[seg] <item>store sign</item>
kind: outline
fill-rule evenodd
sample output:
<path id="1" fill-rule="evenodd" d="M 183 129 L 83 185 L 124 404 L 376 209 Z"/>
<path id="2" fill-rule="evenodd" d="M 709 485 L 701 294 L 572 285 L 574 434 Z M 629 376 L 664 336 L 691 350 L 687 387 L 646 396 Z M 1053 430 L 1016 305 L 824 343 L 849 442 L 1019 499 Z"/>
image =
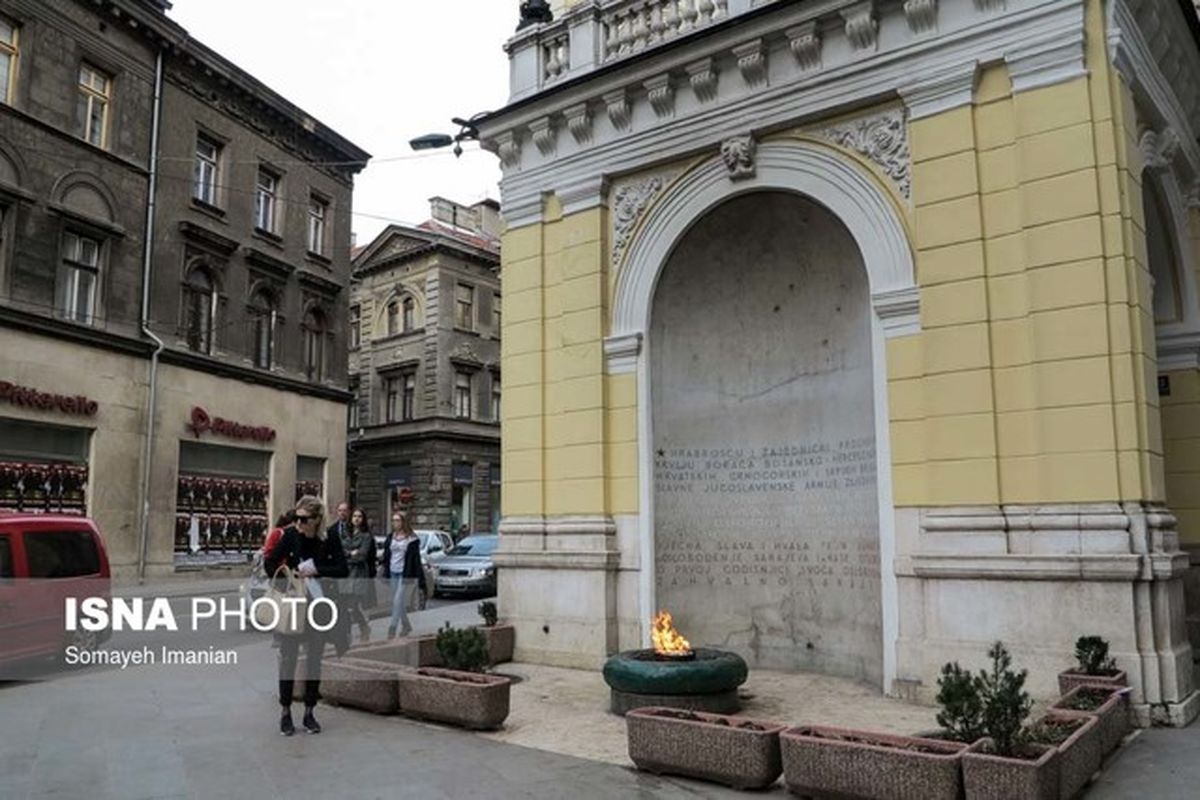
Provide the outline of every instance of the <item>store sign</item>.
<path id="1" fill-rule="evenodd" d="M 0 381 L 0 402 L 8 402 L 15 406 L 47 411 L 55 411 L 65 414 L 81 416 L 93 416 L 98 413 L 99 403 L 84 396 L 67 396 L 44 392 L 5 381 Z"/>
<path id="2" fill-rule="evenodd" d="M 187 427 L 197 438 L 206 433 L 235 439 L 256 441 L 262 443 L 269 443 L 274 441 L 276 437 L 276 432 L 273 428 L 262 426 L 251 426 L 217 417 L 211 417 L 205 409 L 197 406 L 192 409 L 190 420 Z"/>

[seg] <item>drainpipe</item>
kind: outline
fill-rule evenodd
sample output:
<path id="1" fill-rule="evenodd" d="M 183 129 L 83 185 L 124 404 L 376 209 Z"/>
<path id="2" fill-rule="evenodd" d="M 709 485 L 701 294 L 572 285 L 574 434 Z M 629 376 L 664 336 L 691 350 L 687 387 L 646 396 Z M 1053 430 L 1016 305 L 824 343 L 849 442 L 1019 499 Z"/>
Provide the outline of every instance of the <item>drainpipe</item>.
<path id="1" fill-rule="evenodd" d="M 148 396 L 141 483 L 141 496 L 142 502 L 139 537 L 138 562 L 138 582 L 144 584 L 148 541 L 151 494 L 153 440 L 155 425 L 157 373 L 159 357 L 165 347 L 164 343 L 150 328 L 150 292 L 154 242 L 159 138 L 164 66 L 164 52 L 161 47 L 157 53 L 152 118 L 149 180 L 142 282 L 141 333 L 155 343 L 155 349 L 151 355 L 149 367 Z"/>

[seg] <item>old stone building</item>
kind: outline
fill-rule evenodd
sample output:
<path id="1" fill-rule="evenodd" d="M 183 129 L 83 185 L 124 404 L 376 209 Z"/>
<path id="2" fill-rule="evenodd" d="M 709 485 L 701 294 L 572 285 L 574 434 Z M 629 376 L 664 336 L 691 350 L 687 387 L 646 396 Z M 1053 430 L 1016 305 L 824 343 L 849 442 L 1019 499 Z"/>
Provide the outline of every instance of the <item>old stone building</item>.
<path id="1" fill-rule="evenodd" d="M 0 507 L 88 513 L 100 523 L 117 574 L 247 561 L 270 517 L 306 489 L 337 499 L 343 492 L 347 390 L 344 330 L 348 303 L 350 216 L 353 178 L 370 156 L 205 46 L 166 16 L 166 0 L 5 0 L 0 3 L 0 339 Z"/>
<path id="2" fill-rule="evenodd" d="M 1079 635 L 1105 636 L 1129 677 L 1139 721 L 1189 722 L 1200 709 L 1184 622 L 1188 551 L 1200 548 L 1197 478 L 1200 461 L 1200 302 L 1196 292 L 1200 127 L 1200 29 L 1191 0 L 637 0 L 559 0 L 553 20 L 530 20 L 510 40 L 511 102 L 479 123 L 484 141 L 503 162 L 504 374 L 508 396 L 502 421 L 505 482 L 499 593 L 522 659 L 593 666 L 611 651 L 644 645 L 654 610 L 667 607 L 693 642 L 734 648 L 755 665 L 849 675 L 897 695 L 931 698 L 944 661 L 980 664 L 991 641 L 1005 640 L 1038 695 L 1050 695 Z"/>
<path id="3" fill-rule="evenodd" d="M 391 225 L 354 257 L 350 316 L 351 389 L 355 395 L 350 422 L 350 466 L 353 497 L 377 527 L 385 525 L 392 509 L 403 507 L 414 511 L 416 526 L 455 532 L 495 532 L 499 522 L 501 490 L 499 423 L 501 407 L 499 242 L 498 205 L 490 200 L 468 207 L 440 198 L 432 199 L 432 219 L 416 227 Z"/>

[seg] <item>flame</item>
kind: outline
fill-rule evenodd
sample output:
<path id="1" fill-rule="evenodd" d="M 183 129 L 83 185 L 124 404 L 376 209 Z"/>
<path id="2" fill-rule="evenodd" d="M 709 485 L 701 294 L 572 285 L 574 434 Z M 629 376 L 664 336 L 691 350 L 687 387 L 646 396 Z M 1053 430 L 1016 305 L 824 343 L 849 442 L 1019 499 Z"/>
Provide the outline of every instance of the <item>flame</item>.
<path id="1" fill-rule="evenodd" d="M 691 647 L 688 641 L 674 628 L 672 614 L 666 611 L 660 611 L 655 617 L 652 623 L 651 637 L 654 649 L 658 654 L 676 656 L 687 655 L 691 654 Z"/>

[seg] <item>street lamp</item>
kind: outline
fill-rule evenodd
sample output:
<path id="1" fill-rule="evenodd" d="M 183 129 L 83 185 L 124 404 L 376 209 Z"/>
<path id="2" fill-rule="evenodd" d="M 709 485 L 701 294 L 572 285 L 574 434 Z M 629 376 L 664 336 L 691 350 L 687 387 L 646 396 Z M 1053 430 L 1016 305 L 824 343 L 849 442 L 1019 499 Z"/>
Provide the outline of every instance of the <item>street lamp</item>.
<path id="1" fill-rule="evenodd" d="M 480 134 L 474 122 L 491 113 L 486 111 L 473 115 L 470 119 L 452 118 L 452 123 L 459 126 L 460 130 L 455 136 L 439 133 L 427 134 L 410 140 L 410 147 L 416 151 L 437 149 L 453 145 L 456 157 L 461 156 L 463 149 L 460 142 L 467 141 L 478 141 Z"/>

